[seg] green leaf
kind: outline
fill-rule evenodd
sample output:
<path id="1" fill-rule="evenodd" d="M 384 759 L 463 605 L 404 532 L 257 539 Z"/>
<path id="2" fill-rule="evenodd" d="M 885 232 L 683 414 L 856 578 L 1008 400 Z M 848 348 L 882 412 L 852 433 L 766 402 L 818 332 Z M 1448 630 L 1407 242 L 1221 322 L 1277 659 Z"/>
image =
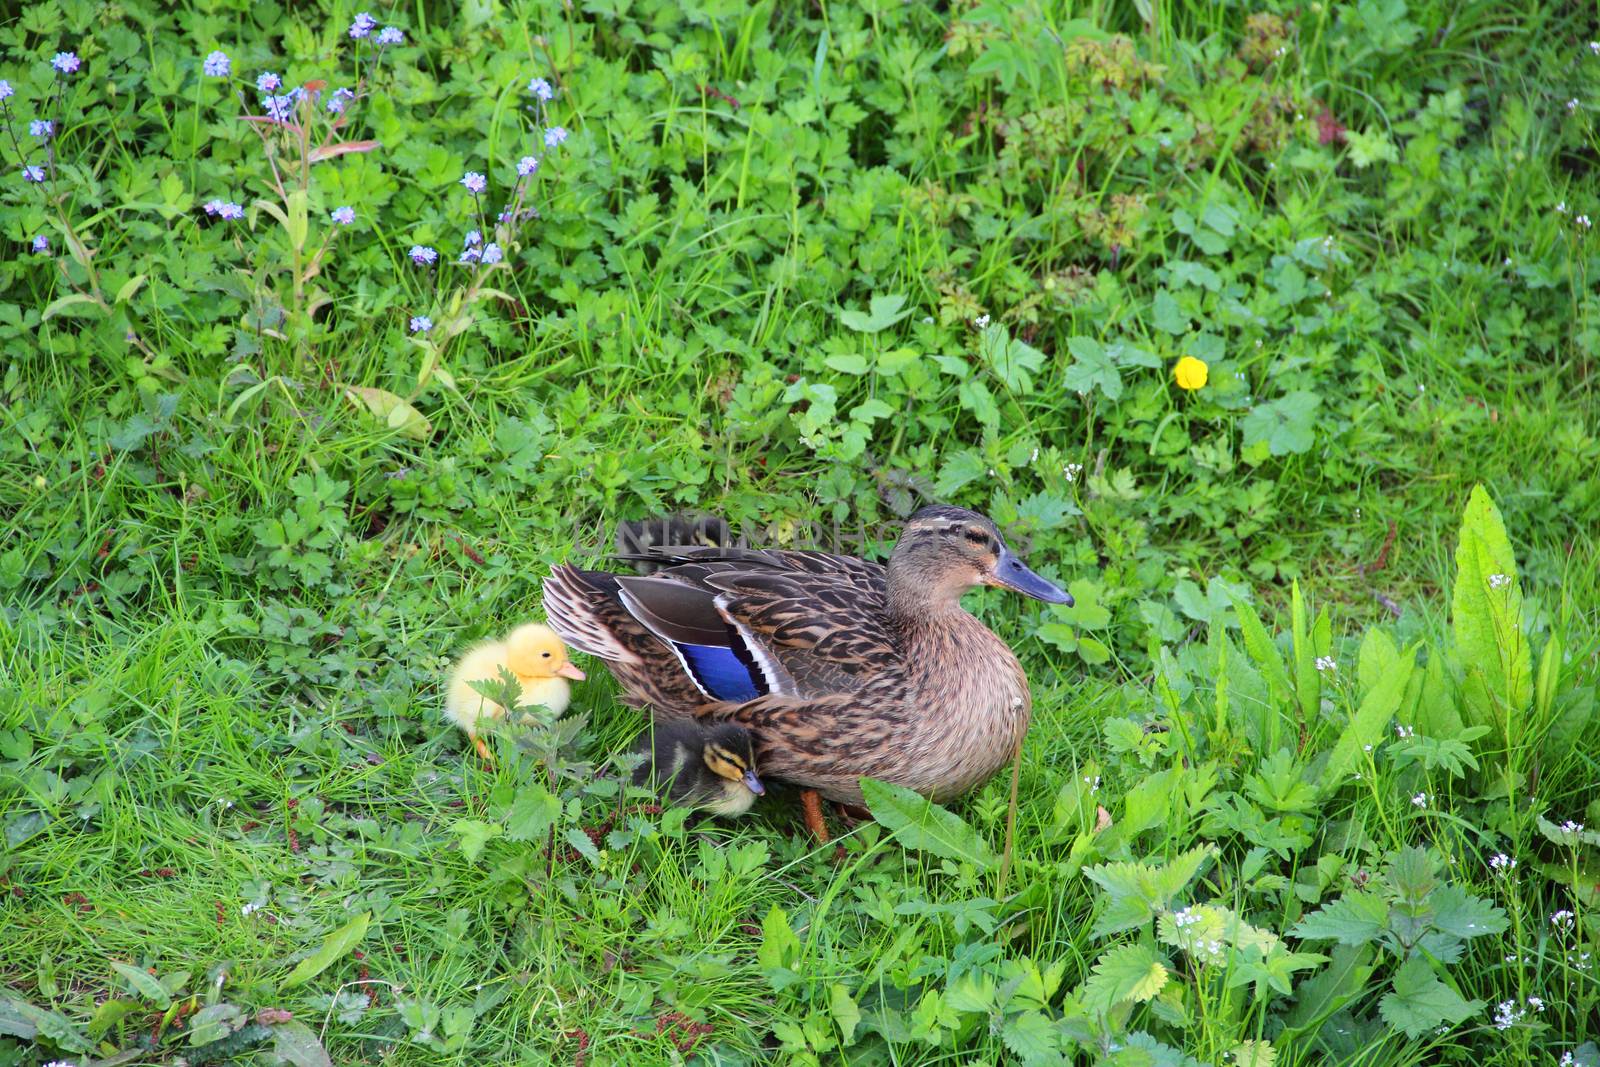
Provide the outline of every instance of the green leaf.
<path id="1" fill-rule="evenodd" d="M 1379 161 L 1398 162 L 1399 157 L 1397 148 L 1384 129 L 1372 127 L 1362 131 L 1351 129 L 1346 131 L 1346 141 L 1352 163 L 1359 169 L 1364 169 Z"/>
<path id="2" fill-rule="evenodd" d="M 868 312 L 864 313 L 853 309 L 841 310 L 838 315 L 841 324 L 854 331 L 868 333 L 877 333 L 899 322 L 911 314 L 911 309 L 904 307 L 907 299 L 905 295 L 875 296 L 871 298 Z"/>
<path id="3" fill-rule="evenodd" d="M 1343 945 L 1360 946 L 1375 941 L 1386 926 L 1389 907 L 1379 895 L 1369 891 L 1359 890 L 1347 892 L 1337 900 L 1306 916 L 1289 931 L 1291 935 L 1304 940 L 1334 940 Z"/>
<path id="4" fill-rule="evenodd" d="M 1505 911 L 1484 898 L 1469 895 L 1458 886 L 1448 885 L 1438 889 L 1427 898 L 1433 911 L 1432 928 L 1462 939 L 1493 935 L 1503 932 L 1509 924 Z"/>
<path id="5" fill-rule="evenodd" d="M 757 962 L 771 977 L 771 973 L 790 969 L 798 961 L 801 945 L 793 931 L 784 912 L 778 906 L 772 906 L 762 924 L 762 941 L 757 951 Z"/>
<path id="6" fill-rule="evenodd" d="M 51 1010 L 38 1007 L 22 1000 L 9 997 L 0 997 L 0 1034 L 7 1034 L 29 1040 L 41 1036 L 59 1047 L 73 1052 L 84 1053 L 91 1051 L 93 1046 L 67 1018 Z"/>
<path id="7" fill-rule="evenodd" d="M 1312 1036 L 1327 1019 L 1366 990 L 1367 981 L 1374 969 L 1372 962 L 1374 951 L 1370 945 L 1353 945 L 1341 944 L 1334 947 L 1329 966 L 1299 985 L 1294 1004 L 1284 1019 L 1289 1030 L 1300 1036 Z"/>
<path id="8" fill-rule="evenodd" d="M 1097 388 L 1110 400 L 1114 401 L 1120 398 L 1123 386 L 1120 374 L 1105 346 L 1095 339 L 1086 337 L 1070 337 L 1068 341 L 1068 349 L 1074 360 L 1063 373 L 1063 385 L 1081 395 L 1087 395 Z"/>
<path id="9" fill-rule="evenodd" d="M 1481 485 L 1473 488 L 1463 518 L 1456 555 L 1457 574 L 1452 596 L 1452 623 L 1456 653 L 1464 670 L 1464 694 L 1473 725 L 1495 725 L 1497 737 L 1507 716 L 1523 713 L 1533 700 L 1532 652 L 1523 630 L 1522 596 L 1515 559 L 1499 510 Z"/>
<path id="10" fill-rule="evenodd" d="M 981 869 L 991 869 L 998 861 L 991 848 L 975 830 L 958 816 L 903 786 L 862 778 L 861 788 L 868 807 L 876 821 L 885 826 L 902 846 L 927 852 L 940 857 L 973 864 Z"/>
<path id="11" fill-rule="evenodd" d="M 273 1051 L 294 1067 L 333 1067 L 331 1058 L 315 1033 L 305 1024 L 295 1019 L 271 1027 L 274 1040 Z"/>
<path id="12" fill-rule="evenodd" d="M 1173 335 L 1181 335 L 1189 329 L 1190 317 L 1181 307 L 1171 292 L 1163 288 L 1158 290 L 1154 298 L 1151 322 L 1158 329 Z"/>
<path id="13" fill-rule="evenodd" d="M 1276 400 L 1256 405 L 1244 418 L 1241 425 L 1245 447 L 1260 443 L 1265 444 L 1271 455 L 1278 456 L 1302 453 L 1309 450 L 1315 442 L 1315 418 L 1321 403 L 1321 397 L 1303 390 L 1292 392 Z"/>
<path id="14" fill-rule="evenodd" d="M 281 985 L 280 989 L 289 989 L 304 983 L 319 974 L 358 945 L 364 937 L 371 919 L 371 911 L 359 914 L 328 936 L 317 950 L 299 963 Z"/>
<path id="15" fill-rule="evenodd" d="M 372 414 L 384 422 L 389 428 L 398 430 L 406 436 L 419 441 L 428 441 L 434 432 L 430 422 L 410 404 L 392 392 L 377 388 L 357 386 L 346 386 L 346 392 L 351 400 L 363 406 Z"/>
<path id="16" fill-rule="evenodd" d="M 1124 1001 L 1143 1002 L 1154 998 L 1168 982 L 1169 974 L 1164 961 L 1152 946 L 1133 943 L 1113 949 L 1101 956 L 1082 988 L 1081 995 L 1086 1008 L 1103 1014 Z"/>
<path id="17" fill-rule="evenodd" d="M 470 862 L 476 862 L 489 841 L 504 832 L 504 826 L 475 819 L 462 819 L 454 822 L 449 828 L 460 837 L 462 854 Z"/>
<path id="18" fill-rule="evenodd" d="M 1317 652 L 1310 638 L 1306 605 L 1297 580 L 1291 584 L 1291 623 L 1296 694 L 1300 709 L 1300 721 L 1305 724 L 1315 721 L 1319 713 L 1321 685 L 1320 673 L 1316 666 Z"/>
<path id="19" fill-rule="evenodd" d="M 1052 1022 L 1040 1011 L 1031 1009 L 1008 1017 L 1001 1030 L 1001 1036 L 1007 1048 L 1025 1064 L 1060 1063 L 1063 1050 L 1060 1033 Z"/>
<path id="20" fill-rule="evenodd" d="M 125 979 L 136 993 L 161 1011 L 167 1009 L 172 1003 L 170 995 L 157 979 L 144 969 L 114 960 L 109 961 L 112 968 Z"/>
<path id="21" fill-rule="evenodd" d="M 1392 992 L 1380 999 L 1379 1012 L 1387 1023 L 1413 1040 L 1442 1025 L 1460 1023 L 1482 1009 L 1483 1001 L 1467 1000 L 1437 978 L 1426 960 L 1418 955 L 1410 959 L 1395 973 Z"/>
<path id="22" fill-rule="evenodd" d="M 69 309 L 81 305 L 95 305 L 96 301 L 92 296 L 81 293 L 69 293 L 54 300 L 45 307 L 41 314 L 41 321 L 47 321 L 65 312 Z"/>
<path id="23" fill-rule="evenodd" d="M 1324 793 L 1334 791 L 1346 782 L 1368 745 L 1375 745 L 1383 735 L 1398 709 L 1414 668 L 1416 645 L 1411 645 L 1404 651 L 1367 695 L 1341 733 L 1324 767 L 1321 783 Z"/>
<path id="24" fill-rule="evenodd" d="M 506 817 L 505 834 L 508 839 L 514 841 L 542 841 L 547 837 L 549 829 L 559 819 L 561 812 L 561 801 L 540 783 L 530 782 L 519 787 Z"/>
<path id="25" fill-rule="evenodd" d="M 843 984 L 835 983 L 830 986 L 829 999 L 830 1012 L 841 1033 L 841 1044 L 847 1046 L 852 1043 L 856 1029 L 861 1019 L 860 1009 Z"/>

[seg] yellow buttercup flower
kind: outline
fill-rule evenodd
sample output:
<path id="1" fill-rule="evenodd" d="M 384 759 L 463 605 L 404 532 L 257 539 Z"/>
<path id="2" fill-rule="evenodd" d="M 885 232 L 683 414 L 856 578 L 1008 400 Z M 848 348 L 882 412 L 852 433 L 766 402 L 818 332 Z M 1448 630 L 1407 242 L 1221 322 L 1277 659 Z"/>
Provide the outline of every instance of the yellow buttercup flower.
<path id="1" fill-rule="evenodd" d="M 1176 384 L 1182 389 L 1189 391 L 1198 390 L 1208 383 L 1208 366 L 1203 360 L 1190 356 L 1186 356 L 1177 361 L 1173 371 Z"/>

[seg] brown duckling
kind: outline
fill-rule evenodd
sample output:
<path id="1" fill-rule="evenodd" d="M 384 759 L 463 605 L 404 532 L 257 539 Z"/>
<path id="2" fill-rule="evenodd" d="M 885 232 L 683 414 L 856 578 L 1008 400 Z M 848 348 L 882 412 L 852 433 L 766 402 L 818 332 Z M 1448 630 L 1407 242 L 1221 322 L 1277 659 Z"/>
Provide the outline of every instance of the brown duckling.
<path id="1" fill-rule="evenodd" d="M 717 815 L 732 816 L 745 813 L 766 790 L 757 774 L 752 735 L 746 728 L 734 723 L 707 724 L 696 720 L 658 721 L 641 737 L 633 750 L 647 757 L 634 772 L 634 785 L 658 787 L 664 800 L 675 805 L 700 809 Z"/>

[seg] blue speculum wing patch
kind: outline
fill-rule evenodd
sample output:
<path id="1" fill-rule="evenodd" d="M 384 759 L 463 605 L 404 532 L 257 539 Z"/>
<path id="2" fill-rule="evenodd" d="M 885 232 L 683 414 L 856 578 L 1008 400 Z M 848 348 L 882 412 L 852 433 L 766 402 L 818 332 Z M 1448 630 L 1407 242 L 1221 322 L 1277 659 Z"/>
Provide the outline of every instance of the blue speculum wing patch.
<path id="1" fill-rule="evenodd" d="M 741 702 L 755 699 L 764 694 L 756 682 L 751 669 L 730 647 L 673 642 L 683 657 L 695 679 L 703 689 L 719 700 Z"/>

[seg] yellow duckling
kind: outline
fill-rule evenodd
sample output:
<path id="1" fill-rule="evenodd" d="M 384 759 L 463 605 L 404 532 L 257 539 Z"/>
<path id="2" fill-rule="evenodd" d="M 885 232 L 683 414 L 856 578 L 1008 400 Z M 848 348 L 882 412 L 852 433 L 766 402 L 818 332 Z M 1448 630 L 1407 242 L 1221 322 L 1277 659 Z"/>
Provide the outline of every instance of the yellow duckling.
<path id="1" fill-rule="evenodd" d="M 481 719 L 502 719 L 508 710 L 477 692 L 469 682 L 498 679 L 501 667 L 508 668 L 522 688 L 517 708 L 541 705 L 557 716 L 566 710 L 572 693 L 568 679 L 583 681 L 587 675 L 569 661 L 566 647 L 550 628 L 536 622 L 513 629 L 503 640 L 486 641 L 470 649 L 459 661 L 450 680 L 445 703 L 446 715 L 471 738 L 479 755 L 487 762 L 494 762 L 488 746 L 476 731 Z"/>

